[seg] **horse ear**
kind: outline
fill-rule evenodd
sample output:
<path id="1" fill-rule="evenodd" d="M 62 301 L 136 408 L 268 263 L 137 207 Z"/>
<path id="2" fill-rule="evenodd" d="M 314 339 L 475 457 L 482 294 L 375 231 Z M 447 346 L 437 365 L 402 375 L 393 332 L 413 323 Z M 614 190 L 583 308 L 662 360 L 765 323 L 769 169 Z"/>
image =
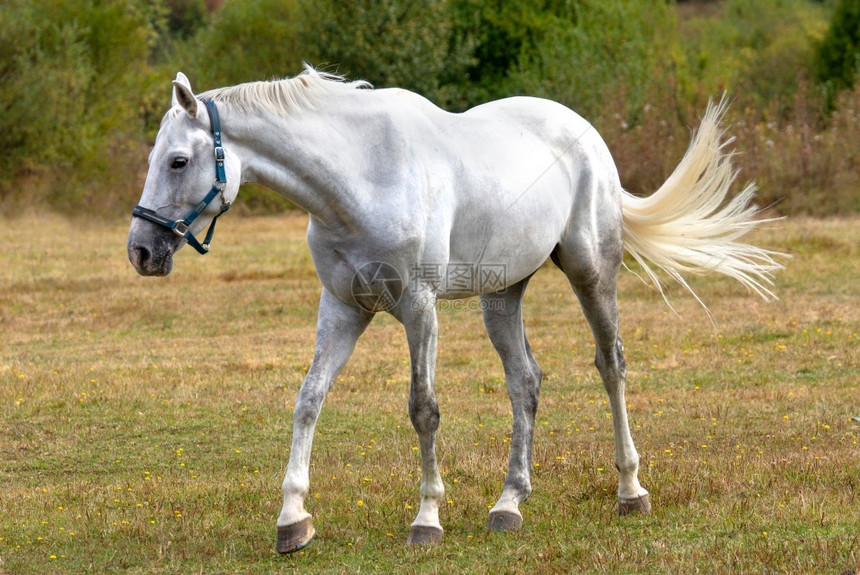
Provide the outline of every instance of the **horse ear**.
<path id="1" fill-rule="evenodd" d="M 173 91 L 172 106 L 179 105 L 193 118 L 196 118 L 198 113 L 198 102 L 191 89 L 190 83 L 188 79 L 183 73 L 179 72 L 176 78 L 173 82 Z"/>

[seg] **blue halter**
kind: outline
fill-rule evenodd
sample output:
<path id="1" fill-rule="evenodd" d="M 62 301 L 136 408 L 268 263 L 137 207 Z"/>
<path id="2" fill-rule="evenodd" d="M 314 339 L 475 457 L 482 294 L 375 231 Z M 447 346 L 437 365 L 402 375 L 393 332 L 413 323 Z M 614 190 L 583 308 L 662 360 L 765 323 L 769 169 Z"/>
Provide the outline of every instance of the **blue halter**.
<path id="1" fill-rule="evenodd" d="M 230 208 L 231 204 L 224 200 L 223 193 L 226 183 L 226 176 L 224 164 L 225 154 L 222 144 L 220 122 L 216 106 L 211 100 L 201 99 L 209 114 L 214 142 L 216 176 L 213 186 L 203 199 L 184 219 L 175 221 L 160 215 L 153 210 L 137 205 L 132 211 L 132 215 L 149 221 L 170 229 L 177 235 L 185 239 L 198 253 L 205 255 L 209 250 L 209 244 L 214 234 L 215 224 L 218 218 Z M 221 197 L 222 204 L 219 212 L 213 219 L 202 244 L 190 231 L 190 226 L 217 196 Z"/>

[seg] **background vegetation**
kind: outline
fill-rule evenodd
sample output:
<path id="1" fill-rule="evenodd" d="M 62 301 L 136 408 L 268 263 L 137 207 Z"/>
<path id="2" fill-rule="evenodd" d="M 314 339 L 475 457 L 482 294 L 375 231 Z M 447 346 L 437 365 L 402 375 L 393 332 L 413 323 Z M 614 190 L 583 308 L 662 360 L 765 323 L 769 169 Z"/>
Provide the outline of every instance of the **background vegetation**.
<path id="1" fill-rule="evenodd" d="M 545 96 L 563 102 L 591 120 L 605 136 L 616 157 L 626 188 L 638 193 L 651 193 L 677 162 L 708 99 L 727 91 L 736 102 L 730 115 L 744 177 L 760 182 L 762 201 L 785 213 L 833 214 L 860 211 L 860 119 L 860 94 L 854 85 L 860 60 L 860 8 L 855 0 L 704 0 L 683 2 L 622 0 L 364 0 L 346 3 L 331 0 L 5 0 L 0 9 L 0 206 L 37 206 L 114 213 L 125 212 L 139 195 L 148 149 L 169 98 L 169 80 L 181 69 L 199 89 L 296 74 L 304 61 L 382 86 L 397 85 L 420 92 L 444 108 L 459 111 L 487 100 L 517 94 Z M 245 195 L 271 209 L 275 195 L 257 192 Z"/>

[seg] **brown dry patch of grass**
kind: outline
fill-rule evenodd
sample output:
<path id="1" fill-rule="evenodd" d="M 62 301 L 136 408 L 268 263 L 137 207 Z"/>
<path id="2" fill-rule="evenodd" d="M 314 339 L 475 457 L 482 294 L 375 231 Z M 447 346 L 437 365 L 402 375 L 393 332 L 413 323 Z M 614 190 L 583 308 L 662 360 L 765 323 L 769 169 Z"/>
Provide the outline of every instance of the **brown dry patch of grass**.
<path id="1" fill-rule="evenodd" d="M 447 541 L 434 548 L 408 549 L 402 544 L 417 507 L 417 441 L 407 418 L 408 355 L 402 328 L 386 315 L 374 320 L 327 400 L 315 441 L 310 502 L 319 534 L 312 546 L 293 557 L 277 557 L 273 543 L 295 394 L 311 359 L 319 285 L 304 242 L 305 217 L 229 218 L 221 225 L 209 256 L 182 251 L 170 278 L 139 278 L 125 259 L 125 222 L 98 225 L 47 217 L 0 220 L 0 447 L 0 573 L 87 572 L 418 572 L 454 571 L 560 573 L 726 572 L 837 573 L 860 566 L 857 529 L 860 506 L 858 364 L 860 232 L 859 220 L 788 220 L 756 233 L 755 242 L 794 255 L 777 279 L 778 302 L 762 303 L 728 280 L 702 277 L 692 284 L 714 314 L 715 328 L 694 300 L 676 288 L 668 293 L 677 315 L 631 273 L 621 272 L 619 300 L 629 372 L 628 403 L 642 466 L 640 477 L 656 504 L 651 517 L 616 518 L 612 434 L 607 401 L 594 367 L 591 336 L 565 278 L 548 265 L 530 283 L 524 311 L 530 340 L 545 373 L 535 441 L 534 496 L 523 507 L 526 522 L 522 533 L 501 536 L 484 533 L 486 513 L 500 491 L 507 460 L 511 415 L 501 367 L 475 310 L 441 310 L 437 388 L 443 419 L 437 446 L 448 498 L 442 512 Z"/>

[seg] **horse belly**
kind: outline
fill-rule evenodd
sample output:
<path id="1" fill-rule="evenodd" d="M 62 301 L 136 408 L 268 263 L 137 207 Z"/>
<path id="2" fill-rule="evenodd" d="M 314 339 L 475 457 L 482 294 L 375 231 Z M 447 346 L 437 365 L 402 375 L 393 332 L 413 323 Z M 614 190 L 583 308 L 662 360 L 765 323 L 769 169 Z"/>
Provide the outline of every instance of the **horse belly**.
<path id="1" fill-rule="evenodd" d="M 465 209 L 459 209 L 451 232 L 449 269 L 452 265 L 454 274 L 463 274 L 471 268 L 474 285 L 473 294 L 455 293 L 443 293 L 442 296 L 455 297 L 497 291 L 520 281 L 533 273 L 544 263 L 563 235 L 570 215 L 570 197 L 569 182 L 560 174 L 545 175 L 541 182 L 528 186 L 514 187 L 502 186 L 486 190 L 479 201 L 471 201 Z"/>

